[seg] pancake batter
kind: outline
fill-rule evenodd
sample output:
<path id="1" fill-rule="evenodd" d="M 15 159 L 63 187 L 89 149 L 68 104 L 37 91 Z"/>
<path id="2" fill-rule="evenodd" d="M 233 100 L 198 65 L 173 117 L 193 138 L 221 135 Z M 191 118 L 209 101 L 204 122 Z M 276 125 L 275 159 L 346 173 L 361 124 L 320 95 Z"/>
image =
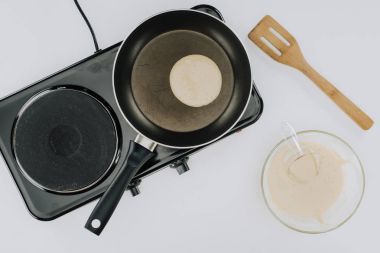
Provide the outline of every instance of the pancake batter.
<path id="1" fill-rule="evenodd" d="M 289 154 L 292 150 L 286 145 L 279 149 L 276 154 L 272 158 L 268 168 L 268 183 L 271 200 L 277 208 L 289 215 L 302 218 L 318 220 L 322 223 L 324 214 L 332 207 L 339 197 L 343 187 L 344 181 L 343 166 L 345 162 L 336 152 L 320 144 L 308 142 L 310 143 L 301 143 L 304 150 L 310 150 L 310 152 L 297 159 L 289 160 Z"/>

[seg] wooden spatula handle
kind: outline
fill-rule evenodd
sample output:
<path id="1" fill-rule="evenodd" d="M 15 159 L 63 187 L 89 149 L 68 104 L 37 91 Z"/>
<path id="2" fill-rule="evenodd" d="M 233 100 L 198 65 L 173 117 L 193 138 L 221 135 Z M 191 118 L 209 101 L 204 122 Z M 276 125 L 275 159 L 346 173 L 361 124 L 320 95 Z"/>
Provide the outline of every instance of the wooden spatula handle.
<path id="1" fill-rule="evenodd" d="M 319 88 L 339 106 L 347 115 L 359 125 L 362 129 L 367 130 L 372 127 L 373 123 L 374 123 L 372 119 L 348 98 L 343 94 L 333 85 L 314 69 L 306 62 L 299 70 L 312 80 Z"/>

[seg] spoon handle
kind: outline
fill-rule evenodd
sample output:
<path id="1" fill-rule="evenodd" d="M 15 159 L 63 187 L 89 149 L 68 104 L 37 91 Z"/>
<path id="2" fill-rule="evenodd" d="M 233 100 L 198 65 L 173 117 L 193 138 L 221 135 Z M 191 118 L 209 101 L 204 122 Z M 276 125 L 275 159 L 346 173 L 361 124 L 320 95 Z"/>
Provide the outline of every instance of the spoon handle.
<path id="1" fill-rule="evenodd" d="M 332 84 L 314 69 L 306 62 L 303 66 L 298 69 L 307 76 L 311 80 L 337 105 L 354 121 L 364 130 L 370 129 L 375 122 L 362 110 L 353 102 L 340 91 Z"/>
<path id="2" fill-rule="evenodd" d="M 301 147 L 297 134 L 295 130 L 289 122 L 283 122 L 282 125 L 282 133 L 284 137 L 284 139 L 290 143 L 292 147 L 293 147 L 297 150 L 298 154 L 299 157 L 304 155 L 305 153 Z"/>

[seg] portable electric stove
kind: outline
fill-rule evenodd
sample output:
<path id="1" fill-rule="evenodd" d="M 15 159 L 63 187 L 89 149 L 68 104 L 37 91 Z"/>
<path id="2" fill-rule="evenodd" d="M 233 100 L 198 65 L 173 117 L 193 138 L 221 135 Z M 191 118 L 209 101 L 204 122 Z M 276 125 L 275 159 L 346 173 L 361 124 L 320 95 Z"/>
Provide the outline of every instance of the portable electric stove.
<path id="1" fill-rule="evenodd" d="M 128 141 L 137 135 L 124 119 L 116 104 L 112 84 L 112 70 L 115 57 L 121 43 L 118 43 L 37 82 L 14 94 L 0 100 L 0 147 L 4 158 L 30 213 L 37 219 L 50 220 L 66 213 L 98 197 L 105 191 L 120 168 L 128 149 Z M 129 187 L 133 196 L 139 194 L 138 186 L 143 178 L 165 167 L 175 168 L 181 174 L 189 170 L 187 162 L 189 156 L 202 148 L 186 149 L 173 149 L 159 146 L 156 150 L 156 156 L 140 170 Z M 226 136 L 236 132 L 254 123 L 261 115 L 263 108 L 263 102 L 255 87 L 253 87 L 251 100 L 245 113 L 239 122 Z M 212 6 L 201 5 L 193 8 L 209 13 L 222 20 L 220 12 Z"/>

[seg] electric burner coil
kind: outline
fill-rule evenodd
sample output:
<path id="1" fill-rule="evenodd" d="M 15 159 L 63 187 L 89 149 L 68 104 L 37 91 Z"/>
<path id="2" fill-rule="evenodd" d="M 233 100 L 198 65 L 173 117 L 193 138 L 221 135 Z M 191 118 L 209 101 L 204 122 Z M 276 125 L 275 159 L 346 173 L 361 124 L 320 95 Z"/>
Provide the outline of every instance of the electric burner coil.
<path id="1" fill-rule="evenodd" d="M 61 87 L 44 91 L 31 98 L 21 109 L 14 125 L 12 142 L 14 155 L 22 172 L 31 183 L 40 188 L 57 193 L 73 193 L 85 190 L 101 181 L 115 163 L 118 151 L 118 134 L 116 123 L 106 105 L 93 95 L 79 89 Z"/>

